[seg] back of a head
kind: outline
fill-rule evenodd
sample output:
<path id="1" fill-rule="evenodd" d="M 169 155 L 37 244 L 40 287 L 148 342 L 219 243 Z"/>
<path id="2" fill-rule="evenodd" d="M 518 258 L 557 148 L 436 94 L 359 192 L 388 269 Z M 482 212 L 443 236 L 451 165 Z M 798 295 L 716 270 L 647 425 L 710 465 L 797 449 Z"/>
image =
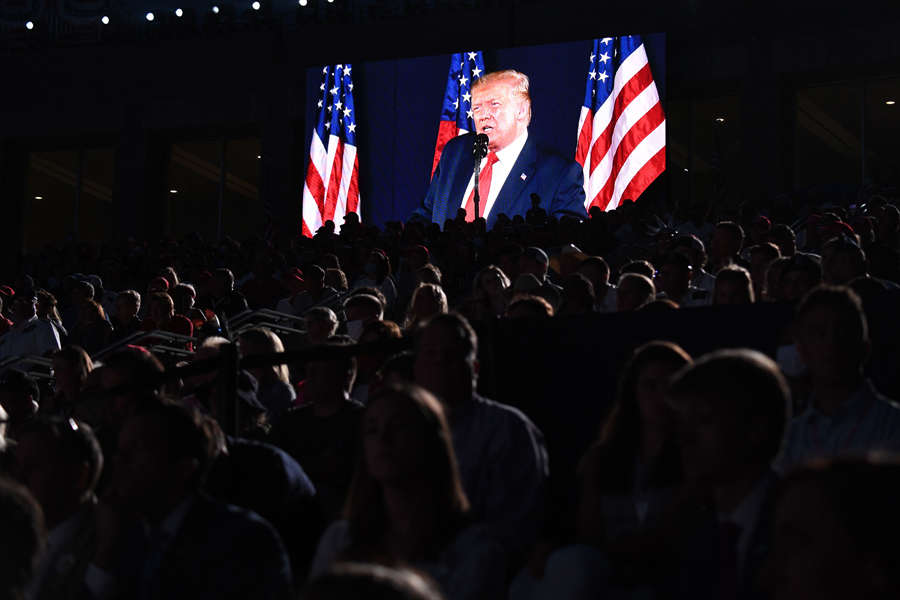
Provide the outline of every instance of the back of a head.
<path id="1" fill-rule="evenodd" d="M 164 366 L 154 355 L 144 348 L 133 346 L 129 346 L 115 352 L 105 359 L 104 367 L 114 372 L 129 387 L 133 389 L 152 390 L 161 389 L 163 382 Z"/>
<path id="2" fill-rule="evenodd" d="M 466 318 L 460 314 L 455 312 L 451 312 L 437 315 L 428 320 L 422 330 L 420 330 L 420 336 L 426 330 L 437 328 L 443 328 L 450 333 L 453 340 L 458 343 L 459 350 L 469 363 L 476 359 L 478 351 L 478 340 L 477 335 Z"/>
<path id="3" fill-rule="evenodd" d="M 621 269 L 621 275 L 623 276 L 627 273 L 634 273 L 644 275 L 652 280 L 655 275 L 656 268 L 648 261 L 644 260 L 636 260 L 626 263 Z"/>
<path id="4" fill-rule="evenodd" d="M 555 312 L 551 304 L 545 298 L 532 294 L 527 294 L 521 293 L 515 295 L 507 308 L 506 315 L 507 318 L 516 319 L 520 318 L 537 319 L 553 317 Z"/>
<path id="5" fill-rule="evenodd" d="M 22 426 L 19 436 L 23 438 L 29 434 L 36 435 L 50 448 L 55 458 L 69 470 L 77 470 L 83 465 L 87 467 L 85 471 L 85 477 L 80 483 L 84 485 L 83 494 L 88 495 L 93 493 L 98 482 L 104 465 L 104 457 L 98 440 L 93 430 L 88 424 L 72 418 L 63 419 L 39 417 Z"/>
<path id="6" fill-rule="evenodd" d="M 774 550 L 787 559 L 794 559 L 781 565 L 778 583 L 791 590 L 807 590 L 815 587 L 835 590 L 834 594 L 815 597 L 888 599 L 900 596 L 900 546 L 896 543 L 900 534 L 900 490 L 896 484 L 900 477 L 900 463 L 896 456 L 871 454 L 864 456 L 815 461 L 790 471 L 780 486 Z M 829 571 L 818 568 L 794 570 L 791 564 L 801 561 L 814 567 L 825 567 L 819 561 L 824 557 L 835 561 L 836 569 Z M 814 539 L 810 540 L 806 531 L 807 526 L 814 529 Z M 828 548 L 834 542 L 838 547 Z"/>
<path id="7" fill-rule="evenodd" d="M 43 516 L 39 505 L 25 488 L 0 476 L 0 530 L 3 540 L 0 544 L 0 598 L 18 598 L 34 574 L 36 562 L 44 543 L 45 532 Z"/>
<path id="8" fill-rule="evenodd" d="M 756 300 L 750 273 L 742 267 L 735 265 L 729 265 L 719 270 L 716 275 L 713 296 L 713 304 L 741 304 L 752 303 Z"/>
<path id="9" fill-rule="evenodd" d="M 210 439 L 209 428 L 204 425 L 202 416 L 196 411 L 167 399 L 153 399 L 140 404 L 134 415 L 137 419 L 151 419 L 157 422 L 165 433 L 164 439 L 168 462 L 174 463 L 184 459 L 195 461 L 195 469 L 193 475 L 193 482 L 198 487 L 202 482 L 215 455 L 215 441 Z"/>
<path id="10" fill-rule="evenodd" d="M 352 309 L 356 309 L 367 315 L 371 315 L 372 318 L 381 319 L 383 316 L 384 305 L 377 296 L 367 294 L 356 294 L 350 296 L 344 303 L 344 310 L 347 311 Z"/>
<path id="11" fill-rule="evenodd" d="M 428 577 L 416 571 L 404 568 L 392 568 L 375 564 L 357 563 L 339 563 L 323 575 L 312 580 L 306 587 L 301 595 L 302 600 L 444 600 L 437 585 Z"/>

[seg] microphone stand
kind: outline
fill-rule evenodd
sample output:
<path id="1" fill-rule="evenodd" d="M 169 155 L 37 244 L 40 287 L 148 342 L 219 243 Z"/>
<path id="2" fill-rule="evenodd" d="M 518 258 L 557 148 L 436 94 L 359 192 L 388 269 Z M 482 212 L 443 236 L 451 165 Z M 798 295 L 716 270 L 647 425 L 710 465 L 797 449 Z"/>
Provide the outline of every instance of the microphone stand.
<path id="1" fill-rule="evenodd" d="M 480 216 L 480 183 L 481 161 L 488 153 L 488 146 L 489 140 L 487 134 L 477 134 L 473 142 L 474 170 L 474 178 L 473 182 L 474 190 L 474 211 L 475 215 L 473 221 L 477 221 Z"/>

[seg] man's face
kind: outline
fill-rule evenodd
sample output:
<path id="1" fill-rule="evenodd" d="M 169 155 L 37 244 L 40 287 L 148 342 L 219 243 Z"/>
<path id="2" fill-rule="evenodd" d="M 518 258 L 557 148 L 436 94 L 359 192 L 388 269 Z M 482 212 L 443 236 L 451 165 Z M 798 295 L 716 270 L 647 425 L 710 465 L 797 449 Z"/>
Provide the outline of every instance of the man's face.
<path id="1" fill-rule="evenodd" d="M 128 299 L 124 297 L 116 298 L 115 305 L 117 319 L 122 323 L 126 323 L 136 316 L 137 312 L 133 303 Z"/>
<path id="2" fill-rule="evenodd" d="M 727 400 L 727 393 L 721 390 L 709 394 L 690 394 L 669 399 L 675 411 L 682 461 L 686 475 L 690 480 L 714 483 L 728 479 L 734 469 L 743 463 L 747 457 L 748 441 L 747 426 Z"/>
<path id="3" fill-rule="evenodd" d="M 460 342 L 449 327 L 441 324 L 432 324 L 427 326 L 421 337 L 414 367 L 415 382 L 430 391 L 442 400 L 455 397 L 467 378 L 470 383 L 473 375 L 470 364 L 466 360 L 465 351 Z"/>
<path id="4" fill-rule="evenodd" d="M 36 306 L 35 301 L 25 298 L 17 298 L 12 305 L 12 310 L 13 320 L 16 322 L 27 320 L 36 314 Z"/>
<path id="5" fill-rule="evenodd" d="M 477 132 L 486 134 L 489 139 L 488 150 L 495 151 L 503 149 L 515 140 L 527 128 L 528 116 L 528 108 L 527 103 L 524 99 L 512 94 L 512 80 L 506 79 L 483 84 L 474 89 L 472 93 L 472 108 Z"/>
<path id="6" fill-rule="evenodd" d="M 669 263 L 663 265 L 660 269 L 656 279 L 656 284 L 658 289 L 664 291 L 670 296 L 672 300 L 679 301 L 689 287 L 691 271 L 676 264 Z"/>
<path id="7" fill-rule="evenodd" d="M 863 343 L 858 339 L 853 339 L 846 326 L 842 324 L 836 311 L 826 306 L 819 306 L 812 309 L 799 320 L 795 330 L 796 341 L 798 350 L 813 377 L 824 379 L 842 378 L 854 375 L 858 372 L 862 359 Z"/>

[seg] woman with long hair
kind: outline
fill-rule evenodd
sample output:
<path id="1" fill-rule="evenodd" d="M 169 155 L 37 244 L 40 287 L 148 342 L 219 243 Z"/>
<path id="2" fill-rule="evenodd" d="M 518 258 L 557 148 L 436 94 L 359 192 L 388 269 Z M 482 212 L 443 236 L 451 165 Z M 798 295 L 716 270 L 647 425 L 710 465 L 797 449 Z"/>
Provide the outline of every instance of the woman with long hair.
<path id="1" fill-rule="evenodd" d="M 644 528 L 656 519 L 681 480 L 681 469 L 670 412 L 665 403 L 665 394 L 672 376 L 692 360 L 689 354 L 673 342 L 654 341 L 639 347 L 626 365 L 620 379 L 616 402 L 602 429 L 598 440 L 586 453 L 579 467 L 580 494 L 577 515 L 577 531 L 580 541 L 597 544 L 610 541 L 622 534 Z"/>
<path id="2" fill-rule="evenodd" d="M 448 312 L 448 301 L 446 295 L 440 285 L 425 283 L 421 283 L 414 291 L 406 315 L 403 326 L 405 330 L 410 331 L 415 328 L 418 324 L 423 323 L 436 314 L 444 314 Z"/>
<path id="3" fill-rule="evenodd" d="M 70 417 L 74 414 L 83 385 L 93 368 L 93 363 L 87 352 L 82 347 L 69 345 L 64 347 L 55 353 L 52 358 L 54 379 L 54 388 L 55 392 L 50 399 L 41 402 L 41 412 L 57 416 Z"/>
<path id="4" fill-rule="evenodd" d="M 480 270 L 474 279 L 471 293 L 461 309 L 464 314 L 471 320 L 480 322 L 503 316 L 506 312 L 510 300 L 509 293 L 511 286 L 511 281 L 500 267 L 492 264 Z"/>
<path id="5" fill-rule="evenodd" d="M 487 536 L 481 527 L 471 525 L 468 501 L 462 487 L 449 428 L 442 406 L 428 391 L 414 385 L 388 385 L 371 398 L 363 420 L 363 451 L 346 504 L 344 519 L 331 525 L 322 537 L 310 572 L 313 577 L 325 571 L 335 560 L 372 562 L 391 566 L 408 564 L 429 573 L 441 586 L 449 599 L 503 597 L 506 573 L 505 557 L 499 544 Z"/>
<path id="6" fill-rule="evenodd" d="M 286 364 L 250 368 L 248 370 L 258 382 L 257 400 L 267 409 L 271 421 L 276 420 L 293 405 L 296 398 L 296 393 L 290 379 L 289 370 Z M 243 357 L 280 352 L 284 352 L 284 346 L 280 338 L 268 328 L 260 327 L 246 330 L 239 335 L 237 344 Z"/>

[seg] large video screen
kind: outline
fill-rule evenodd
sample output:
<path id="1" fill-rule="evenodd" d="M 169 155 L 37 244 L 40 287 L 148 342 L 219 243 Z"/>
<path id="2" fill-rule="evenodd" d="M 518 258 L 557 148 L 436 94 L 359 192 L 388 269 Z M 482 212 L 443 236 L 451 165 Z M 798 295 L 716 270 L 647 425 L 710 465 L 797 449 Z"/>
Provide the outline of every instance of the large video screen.
<path id="1" fill-rule="evenodd" d="M 304 171 L 307 175 L 307 204 L 311 185 L 318 192 L 336 182 L 345 189 L 357 185 L 360 199 L 357 211 L 365 223 L 381 226 L 388 221 L 406 221 L 423 202 L 431 180 L 442 114 L 453 99 L 447 80 L 466 76 L 459 93 L 465 95 L 474 71 L 476 79 L 486 72 L 511 69 L 529 76 L 532 114 L 526 137 L 570 162 L 575 160 L 591 85 L 602 86 L 606 77 L 645 79 L 651 76 L 659 98 L 656 124 L 665 110 L 665 34 L 645 34 L 562 43 L 501 49 L 460 48 L 458 53 L 406 59 L 325 65 L 309 69 L 306 75 L 306 149 L 326 155 L 324 173 L 309 175 L 309 151 Z M 338 172 L 332 172 L 335 148 L 328 148 L 332 122 L 355 147 L 356 157 L 345 156 Z M 645 67 L 628 71 L 620 53 L 635 50 L 627 45 L 641 44 L 646 54 Z M 620 137 L 628 133 L 628 115 L 615 114 L 623 131 L 615 133 Z M 352 162 L 358 167 L 358 176 L 351 177 Z M 524 173 L 508 173 L 508 177 L 527 178 Z M 628 157 L 613 157 L 609 161 L 623 163 Z M 338 213 L 333 220 L 339 227 L 342 219 Z M 664 165 L 664 149 L 657 158 Z M 586 148 L 595 154 L 603 148 Z M 664 126 L 655 133 L 664 137 Z"/>

